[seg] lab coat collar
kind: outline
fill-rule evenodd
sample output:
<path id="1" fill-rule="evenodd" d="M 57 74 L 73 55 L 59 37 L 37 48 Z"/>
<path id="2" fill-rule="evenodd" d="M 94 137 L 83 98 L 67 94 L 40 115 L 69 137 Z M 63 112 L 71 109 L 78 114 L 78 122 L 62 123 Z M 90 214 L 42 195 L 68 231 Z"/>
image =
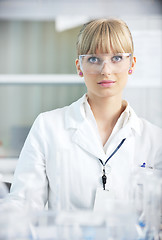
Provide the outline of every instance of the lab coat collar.
<path id="1" fill-rule="evenodd" d="M 84 106 L 85 101 L 87 101 L 86 94 L 80 98 L 80 99 L 69 106 L 65 114 L 65 128 L 70 130 L 71 129 L 75 129 L 75 131 L 73 131 L 72 137 L 72 141 L 74 142 L 91 154 L 97 156 L 95 157 L 102 159 L 104 162 L 107 158 L 108 153 L 109 155 L 109 150 L 111 151 L 116 145 L 118 145 L 123 138 L 126 138 L 134 132 L 140 135 L 141 133 L 141 129 L 140 120 L 135 113 L 128 103 L 127 109 L 128 107 L 127 112 L 129 110 L 130 114 L 126 125 L 122 128 L 120 130 L 115 138 L 113 136 L 113 144 L 109 144 L 111 145 L 105 155 L 101 142 L 96 136 L 92 126 L 91 126 L 89 122 L 86 118 Z M 111 137 L 110 140 L 111 142 Z"/>
<path id="2" fill-rule="evenodd" d="M 86 118 L 85 114 L 84 103 L 86 100 L 86 94 L 76 102 L 70 105 L 65 114 L 65 128 L 71 130 L 69 129 L 73 129 L 76 130 L 72 132 L 72 141 L 88 152 L 97 157 L 97 158 L 106 159 L 105 152 L 104 154 L 103 148 L 101 145 L 101 143 L 95 134 L 92 127 Z"/>
<path id="3" fill-rule="evenodd" d="M 84 103 L 86 98 L 86 94 L 84 94 L 80 99 L 75 102 L 74 102 L 68 107 L 66 112 L 65 113 L 65 128 L 67 129 L 74 128 L 78 128 L 85 120 L 85 113 L 83 103 Z"/>
<path id="4" fill-rule="evenodd" d="M 141 136 L 142 130 L 142 122 L 141 120 L 136 114 L 129 104 L 128 102 L 128 105 L 130 114 L 129 116 L 128 123 L 130 126 L 132 130 L 140 136 Z"/>
<path id="5" fill-rule="evenodd" d="M 85 123 L 86 118 L 85 113 L 84 104 L 87 99 L 86 94 L 84 94 L 80 99 L 73 103 L 68 107 L 66 112 L 65 115 L 65 128 L 68 129 L 72 128 L 75 129 L 79 128 L 84 121 Z M 141 121 L 129 104 L 129 102 L 125 111 L 129 112 L 129 116 L 127 125 L 132 129 L 139 135 L 141 135 L 142 126 L 141 125 Z"/>

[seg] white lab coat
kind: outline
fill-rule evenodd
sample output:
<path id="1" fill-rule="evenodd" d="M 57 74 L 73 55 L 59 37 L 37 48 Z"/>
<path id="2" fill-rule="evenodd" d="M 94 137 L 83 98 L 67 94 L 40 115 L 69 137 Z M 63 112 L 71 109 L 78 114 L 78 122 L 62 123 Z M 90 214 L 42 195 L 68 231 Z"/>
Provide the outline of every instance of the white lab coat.
<path id="1" fill-rule="evenodd" d="M 16 199 L 22 202 L 26 197 L 34 207 L 39 209 L 43 208 L 47 200 L 50 209 L 61 210 L 66 210 L 93 209 L 95 199 L 96 189 L 98 188 L 102 189 L 102 184 L 101 180 L 102 174 L 102 165 L 99 160 L 99 157 L 104 163 L 119 144 L 124 137 L 126 139 L 122 146 L 106 164 L 107 182 L 106 187 L 112 194 L 115 199 L 127 199 L 129 194 L 130 178 L 135 169 L 141 166 L 145 162 L 147 167 L 157 168 L 161 168 L 162 162 L 162 130 L 145 120 L 139 119 L 130 106 L 128 106 L 130 114 L 127 124 L 122 128 L 110 139 L 106 153 L 104 152 L 102 144 L 96 136 L 95 132 L 86 118 L 83 106 L 85 95 L 69 106 L 40 114 L 35 121 L 28 136 L 21 153 L 15 173 L 10 195 L 10 198 Z"/>

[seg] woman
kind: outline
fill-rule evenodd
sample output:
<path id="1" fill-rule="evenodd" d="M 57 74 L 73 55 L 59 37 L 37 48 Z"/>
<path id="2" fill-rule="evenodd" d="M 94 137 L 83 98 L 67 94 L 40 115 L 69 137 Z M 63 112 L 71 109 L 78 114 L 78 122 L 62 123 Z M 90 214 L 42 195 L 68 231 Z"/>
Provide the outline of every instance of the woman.
<path id="1" fill-rule="evenodd" d="M 91 209 L 95 208 L 98 196 L 106 195 L 106 199 L 112 199 L 125 200 L 129 198 L 130 178 L 135 169 L 139 167 L 143 164 L 147 167 L 156 168 L 160 168 L 161 163 L 160 158 L 162 150 L 162 130 L 143 119 L 140 119 L 126 101 L 122 99 L 122 93 L 128 79 L 128 75 L 132 75 L 137 61 L 133 54 L 133 43 L 131 34 L 127 26 L 123 21 L 115 19 L 101 19 L 92 21 L 84 25 L 80 32 L 77 43 L 78 57 L 76 61 L 76 66 L 79 76 L 84 77 L 85 83 L 87 87 L 87 93 L 76 102 L 63 108 L 40 114 L 35 121 L 28 136 L 20 155 L 9 197 L 20 203 L 27 199 L 33 208 L 40 209 L 44 208 L 47 201 L 50 209 L 59 210 L 68 210 Z"/>

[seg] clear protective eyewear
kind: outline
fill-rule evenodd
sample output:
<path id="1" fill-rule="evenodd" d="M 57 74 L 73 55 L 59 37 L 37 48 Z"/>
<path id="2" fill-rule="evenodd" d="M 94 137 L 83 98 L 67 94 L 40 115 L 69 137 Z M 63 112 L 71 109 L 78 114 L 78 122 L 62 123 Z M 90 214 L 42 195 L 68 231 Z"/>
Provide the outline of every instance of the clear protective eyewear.
<path id="1" fill-rule="evenodd" d="M 98 74 L 102 73 L 103 69 L 105 67 L 105 63 L 109 72 L 110 71 L 112 73 L 118 73 L 123 72 L 130 69 L 131 65 L 131 53 L 112 53 L 110 54 L 92 54 L 80 55 L 79 58 L 81 69 L 84 72 L 90 74 Z"/>

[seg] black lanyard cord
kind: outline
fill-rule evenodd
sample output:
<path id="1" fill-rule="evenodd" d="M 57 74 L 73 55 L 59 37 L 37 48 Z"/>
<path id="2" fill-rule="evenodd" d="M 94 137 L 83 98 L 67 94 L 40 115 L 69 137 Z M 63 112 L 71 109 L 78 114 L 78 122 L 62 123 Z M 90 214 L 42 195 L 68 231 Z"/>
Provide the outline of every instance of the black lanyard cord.
<path id="1" fill-rule="evenodd" d="M 123 144 L 125 142 L 126 138 L 124 138 L 116 148 L 113 152 L 108 158 L 104 164 L 103 162 L 100 158 L 99 160 L 103 166 L 103 174 L 102 178 L 103 188 L 105 191 L 105 187 L 107 176 L 106 178 L 105 171 L 105 166 L 107 163 L 112 157 L 120 148 Z"/>

